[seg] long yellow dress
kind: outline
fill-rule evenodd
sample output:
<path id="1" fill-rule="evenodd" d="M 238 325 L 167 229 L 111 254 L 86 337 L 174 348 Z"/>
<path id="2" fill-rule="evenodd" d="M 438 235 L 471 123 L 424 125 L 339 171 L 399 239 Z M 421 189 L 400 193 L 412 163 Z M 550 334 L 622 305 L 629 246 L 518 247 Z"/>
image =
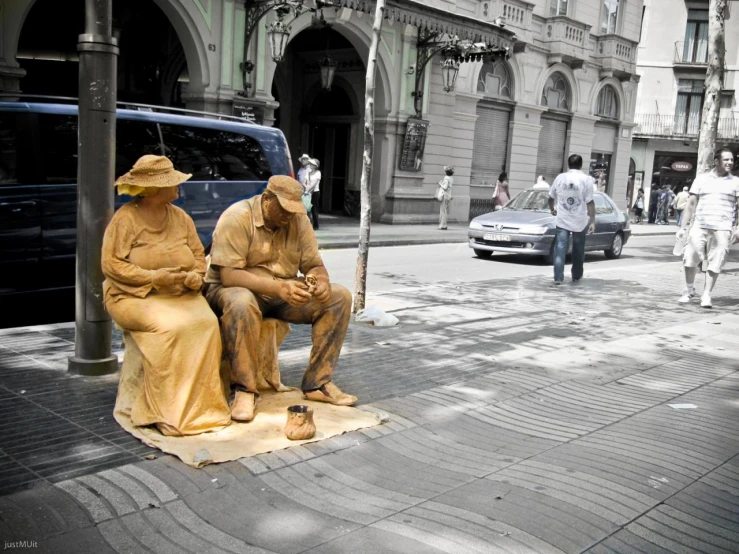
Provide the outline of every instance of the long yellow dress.
<path id="1" fill-rule="evenodd" d="M 146 224 L 140 214 L 136 202 L 132 201 L 117 210 L 105 232 L 102 255 L 105 306 L 113 319 L 120 327 L 129 332 L 142 354 L 144 371 L 143 386 L 133 402 L 131 421 L 138 426 L 161 424 L 170 430 L 168 434 L 192 435 L 221 429 L 230 424 L 230 410 L 224 394 L 220 376 L 221 343 L 218 320 L 199 291 L 193 291 L 180 284 L 156 290 L 152 284 L 153 269 L 177 267 L 204 275 L 206 267 L 203 247 L 191 218 L 180 208 L 167 204 L 165 222 L 158 229 Z"/>

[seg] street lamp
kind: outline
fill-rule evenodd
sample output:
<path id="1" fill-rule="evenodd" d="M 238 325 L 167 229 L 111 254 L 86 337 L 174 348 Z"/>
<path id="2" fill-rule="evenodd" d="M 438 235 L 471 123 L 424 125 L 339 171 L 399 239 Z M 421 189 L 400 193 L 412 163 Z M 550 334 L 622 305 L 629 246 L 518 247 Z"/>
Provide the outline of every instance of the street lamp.
<path id="1" fill-rule="evenodd" d="M 283 60 L 291 31 L 291 25 L 284 23 L 284 18 L 292 12 L 296 18 L 306 9 L 312 12 L 321 12 L 324 7 L 336 7 L 334 0 L 315 0 L 315 8 L 306 8 L 304 4 L 305 0 L 255 0 L 247 2 L 246 13 L 246 25 L 243 56 L 243 61 L 240 65 L 243 77 L 244 96 L 251 87 L 248 76 L 254 68 L 254 63 L 248 60 L 248 51 L 251 40 L 259 22 L 263 18 L 269 13 L 273 11 L 277 14 L 277 20 L 268 24 L 266 30 L 269 41 L 272 60 L 277 63 Z"/>
<path id="2" fill-rule="evenodd" d="M 327 54 L 319 63 L 322 90 L 327 92 L 331 90 L 336 70 L 336 62 Z"/>
<path id="3" fill-rule="evenodd" d="M 443 90 L 448 93 L 454 90 L 457 77 L 459 72 L 460 62 L 456 59 L 455 59 L 453 51 L 447 51 L 445 54 L 445 58 L 441 63 L 441 69 L 443 86 Z"/>
<path id="4" fill-rule="evenodd" d="M 461 63 L 486 59 L 510 58 L 509 48 L 503 47 L 497 47 L 481 42 L 476 43 L 470 40 L 461 40 L 456 36 L 451 36 L 437 31 L 427 31 L 420 33 L 417 48 L 417 63 L 415 67 L 416 76 L 415 89 L 412 93 L 417 118 L 422 118 L 422 80 L 425 67 L 437 52 L 441 52 L 445 58 L 441 61 L 441 66 L 443 90 L 448 93 L 454 90 Z"/>
<path id="5" fill-rule="evenodd" d="M 282 7 L 275 9 L 278 19 L 267 25 L 267 34 L 269 41 L 271 52 L 271 57 L 274 62 L 279 63 L 284 57 L 286 48 L 291 31 L 291 26 L 284 23 L 283 19 L 289 12 L 289 8 Z"/>

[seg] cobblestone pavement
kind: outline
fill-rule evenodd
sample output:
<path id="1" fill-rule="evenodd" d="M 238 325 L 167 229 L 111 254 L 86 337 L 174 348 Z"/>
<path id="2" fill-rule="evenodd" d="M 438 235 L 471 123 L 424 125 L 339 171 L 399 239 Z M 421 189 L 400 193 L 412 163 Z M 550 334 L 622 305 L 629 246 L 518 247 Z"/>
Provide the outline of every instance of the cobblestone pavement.
<path id="1" fill-rule="evenodd" d="M 675 303 L 681 284 L 680 265 L 666 262 L 662 248 L 637 267 L 588 270 L 582 284 L 553 287 L 545 276 L 425 286 L 397 275 L 404 288 L 374 297 L 401 319 L 400 327 L 382 330 L 352 324 L 336 379 L 341 388 L 359 395 L 365 408 L 390 414 L 390 423 L 315 443 L 195 470 L 168 456 L 144 460 L 151 451 L 119 429 L 111 417 L 116 378 L 91 379 L 67 376 L 65 360 L 73 348 L 70 325 L 0 331 L 0 502 L 0 535 L 6 542 L 35 540 L 41 552 L 426 553 L 737 552 L 739 531 L 739 347 L 734 338 L 739 330 L 739 258 L 734 255 L 714 294 L 714 311 Z M 284 345 L 280 361 L 285 383 L 298 383 L 310 348 L 308 330 L 297 326 Z"/>

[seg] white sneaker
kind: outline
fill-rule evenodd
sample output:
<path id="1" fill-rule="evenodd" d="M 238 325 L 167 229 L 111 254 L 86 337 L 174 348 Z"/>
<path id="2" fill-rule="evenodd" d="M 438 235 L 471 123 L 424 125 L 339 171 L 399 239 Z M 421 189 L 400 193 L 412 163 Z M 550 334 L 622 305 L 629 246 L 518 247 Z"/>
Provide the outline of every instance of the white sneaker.
<path id="1" fill-rule="evenodd" d="M 678 301 L 680 303 L 688 303 L 694 298 L 696 294 L 694 289 L 690 289 L 686 288 L 683 291 L 682 295 Z"/>
<path id="2" fill-rule="evenodd" d="M 712 308 L 712 302 L 710 294 L 704 293 L 701 298 L 700 306 L 703 308 Z"/>

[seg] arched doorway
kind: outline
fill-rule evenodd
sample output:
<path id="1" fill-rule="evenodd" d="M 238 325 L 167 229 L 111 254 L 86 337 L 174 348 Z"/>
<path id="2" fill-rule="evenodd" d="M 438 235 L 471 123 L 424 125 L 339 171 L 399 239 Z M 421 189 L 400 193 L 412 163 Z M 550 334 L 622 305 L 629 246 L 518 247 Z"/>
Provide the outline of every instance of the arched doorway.
<path id="1" fill-rule="evenodd" d="M 307 153 L 320 161 L 322 174 L 320 211 L 340 213 L 343 209 L 346 191 L 358 190 L 361 170 L 361 158 L 358 154 L 361 144 L 362 130 L 359 106 L 364 94 L 365 67 L 360 55 L 349 40 L 329 26 L 306 28 L 289 43 L 284 60 L 276 68 L 271 92 L 280 105 L 275 114 L 275 125 L 285 133 L 294 161 L 302 154 Z M 330 90 L 322 90 L 319 62 L 328 55 L 336 62 L 336 73 Z"/>
<path id="2" fill-rule="evenodd" d="M 159 105 L 184 106 L 182 95 L 187 90 L 188 72 L 183 47 L 169 19 L 153 0 L 129 0 L 113 3 L 113 34 L 118 38 L 120 50 L 118 61 L 118 100 Z M 37 0 L 30 9 L 20 34 L 17 53 L 18 63 L 27 72 L 20 84 L 22 91 L 27 94 L 78 97 L 78 71 L 77 36 L 84 32 L 84 2 L 67 3 L 56 0 Z"/>

